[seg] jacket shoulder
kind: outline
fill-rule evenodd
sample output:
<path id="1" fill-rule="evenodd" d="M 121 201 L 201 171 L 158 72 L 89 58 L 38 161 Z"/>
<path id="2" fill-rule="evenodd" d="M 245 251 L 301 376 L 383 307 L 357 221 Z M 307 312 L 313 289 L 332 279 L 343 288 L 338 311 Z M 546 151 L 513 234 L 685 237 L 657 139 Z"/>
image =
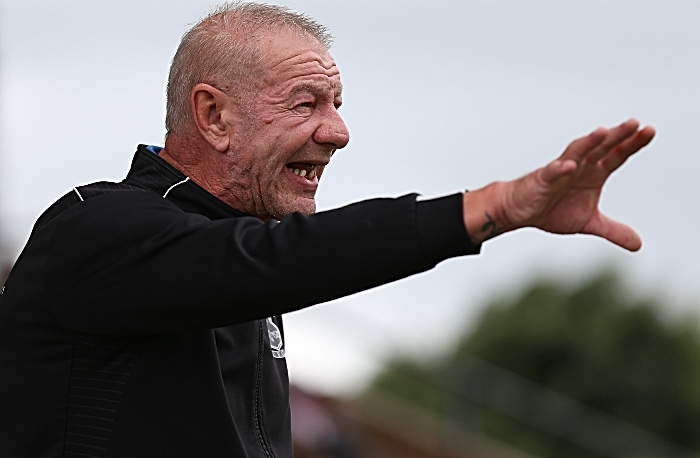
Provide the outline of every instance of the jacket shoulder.
<path id="1" fill-rule="evenodd" d="M 100 195 L 115 192 L 142 192 L 146 193 L 151 192 L 146 189 L 124 183 L 117 183 L 104 181 L 76 187 L 55 202 L 40 216 L 35 225 L 35 229 L 44 226 L 62 214 L 72 206 L 89 199 Z"/>
<path id="2" fill-rule="evenodd" d="M 151 192 L 143 188 L 124 183 L 118 183 L 102 181 L 74 188 L 74 192 L 81 201 L 100 195 L 113 192 L 127 192 L 131 191 L 140 192 Z"/>

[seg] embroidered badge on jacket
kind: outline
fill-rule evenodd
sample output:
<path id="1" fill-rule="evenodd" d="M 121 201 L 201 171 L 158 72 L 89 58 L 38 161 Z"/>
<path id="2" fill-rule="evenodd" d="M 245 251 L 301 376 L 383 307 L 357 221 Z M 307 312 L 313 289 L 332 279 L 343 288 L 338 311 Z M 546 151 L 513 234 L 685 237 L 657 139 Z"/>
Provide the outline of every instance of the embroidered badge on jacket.
<path id="1" fill-rule="evenodd" d="M 272 353 L 275 358 L 284 358 L 285 354 L 284 345 L 280 330 L 270 317 L 266 319 L 270 343 Z"/>

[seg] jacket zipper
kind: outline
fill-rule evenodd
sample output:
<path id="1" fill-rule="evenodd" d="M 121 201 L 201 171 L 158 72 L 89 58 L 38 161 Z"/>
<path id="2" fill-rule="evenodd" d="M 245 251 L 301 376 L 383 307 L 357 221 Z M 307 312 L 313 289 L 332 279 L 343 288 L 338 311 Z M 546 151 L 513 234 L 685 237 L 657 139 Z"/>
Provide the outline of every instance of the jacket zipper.
<path id="1" fill-rule="evenodd" d="M 260 446 L 265 455 L 266 458 L 273 458 L 273 456 L 263 434 L 261 408 L 261 390 L 264 349 L 264 343 L 263 322 L 260 320 L 257 321 L 259 332 L 259 340 L 255 387 L 254 410 L 254 420 L 255 432 Z"/>

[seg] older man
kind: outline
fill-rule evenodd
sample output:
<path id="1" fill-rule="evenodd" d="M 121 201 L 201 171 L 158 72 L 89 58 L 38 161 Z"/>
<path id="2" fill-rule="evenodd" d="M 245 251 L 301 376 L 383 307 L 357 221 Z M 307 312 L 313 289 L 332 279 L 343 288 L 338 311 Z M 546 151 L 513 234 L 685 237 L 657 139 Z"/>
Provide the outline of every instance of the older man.
<path id="1" fill-rule="evenodd" d="M 174 58 L 169 77 L 165 148 L 140 145 L 127 178 L 121 183 L 97 183 L 76 188 L 52 205 L 37 221 L 31 237 L 0 295 L 0 457 L 292 457 L 282 314 L 427 270 L 448 257 L 478 253 L 481 242 L 501 233 L 527 225 L 558 233 L 586 233 L 601 236 L 631 251 L 640 248 L 640 239 L 632 229 L 605 217 L 596 209 L 602 186 L 609 174 L 652 139 L 655 131 L 632 120 L 612 129 L 600 129 L 572 143 L 558 160 L 515 181 L 494 183 L 476 191 L 416 202 L 416 195 L 367 201 L 314 215 L 317 184 L 334 153 L 348 144 L 349 133 L 338 112 L 343 97 L 339 71 L 328 51 L 331 39 L 325 28 L 307 17 L 277 6 L 234 4 L 221 7 L 186 33 Z"/>

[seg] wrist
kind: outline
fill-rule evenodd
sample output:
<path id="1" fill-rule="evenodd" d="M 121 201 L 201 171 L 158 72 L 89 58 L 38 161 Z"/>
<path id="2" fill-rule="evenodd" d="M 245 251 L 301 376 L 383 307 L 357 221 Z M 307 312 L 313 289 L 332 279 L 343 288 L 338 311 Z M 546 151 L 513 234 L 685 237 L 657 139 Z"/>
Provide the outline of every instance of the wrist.
<path id="1" fill-rule="evenodd" d="M 494 182 L 482 188 L 463 194 L 463 217 L 465 228 L 470 237 L 472 243 L 480 243 L 516 228 L 505 217 L 504 205 L 507 189 L 507 183 L 501 182 Z"/>

